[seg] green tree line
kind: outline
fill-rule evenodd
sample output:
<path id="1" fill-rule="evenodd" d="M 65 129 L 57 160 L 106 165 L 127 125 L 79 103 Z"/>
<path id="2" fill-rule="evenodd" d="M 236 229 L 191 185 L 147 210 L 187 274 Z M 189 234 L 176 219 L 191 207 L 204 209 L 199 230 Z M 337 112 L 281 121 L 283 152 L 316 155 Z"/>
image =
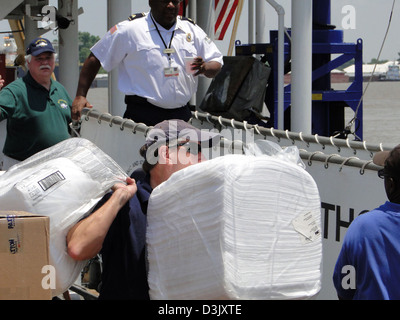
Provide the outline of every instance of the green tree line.
<path id="1" fill-rule="evenodd" d="M 92 35 L 88 32 L 80 32 L 78 33 L 79 41 L 79 59 L 80 63 L 83 63 L 90 53 L 90 49 L 96 42 L 100 40 L 100 38 L 101 37 Z"/>
<path id="2" fill-rule="evenodd" d="M 92 35 L 88 32 L 80 32 L 78 33 L 79 41 L 79 60 L 80 64 L 83 64 L 86 59 L 89 55 L 90 53 L 90 49 L 94 44 L 100 40 L 100 38 L 101 37 Z M 100 73 L 106 73 L 106 72 L 102 67 L 99 72 Z"/>

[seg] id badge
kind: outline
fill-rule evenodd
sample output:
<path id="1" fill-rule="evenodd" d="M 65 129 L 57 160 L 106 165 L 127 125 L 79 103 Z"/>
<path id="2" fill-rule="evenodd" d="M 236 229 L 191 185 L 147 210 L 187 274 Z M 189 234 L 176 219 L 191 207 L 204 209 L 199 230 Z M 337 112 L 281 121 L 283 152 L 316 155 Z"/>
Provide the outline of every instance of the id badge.
<path id="1" fill-rule="evenodd" d="M 164 76 L 167 77 L 175 77 L 179 76 L 179 71 L 178 67 L 166 67 L 168 68 L 164 68 Z"/>
<path id="2" fill-rule="evenodd" d="M 173 54 L 176 52 L 175 49 L 171 48 L 166 48 L 168 49 L 164 49 L 163 52 L 168 55 Z"/>

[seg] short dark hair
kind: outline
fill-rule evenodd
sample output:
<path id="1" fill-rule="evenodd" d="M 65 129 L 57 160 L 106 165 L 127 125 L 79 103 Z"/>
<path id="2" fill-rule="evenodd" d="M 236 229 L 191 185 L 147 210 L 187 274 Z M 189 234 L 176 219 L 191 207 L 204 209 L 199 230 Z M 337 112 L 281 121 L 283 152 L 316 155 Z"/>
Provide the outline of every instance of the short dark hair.
<path id="1" fill-rule="evenodd" d="M 389 151 L 383 151 L 379 152 L 374 155 L 373 162 L 376 164 L 384 167 L 384 171 L 386 175 L 398 181 L 400 181 L 400 145 L 398 145 Z"/>
<path id="2" fill-rule="evenodd" d="M 147 173 L 151 173 L 149 172 L 154 168 L 157 163 L 152 164 L 148 162 L 146 154 L 149 146 L 147 145 L 143 145 L 140 150 L 140 154 L 144 159 L 144 161 L 142 165 L 142 169 Z M 158 161 L 158 148 L 156 148 L 154 152 L 154 158 L 152 159 L 157 159 Z"/>
<path id="3" fill-rule="evenodd" d="M 393 149 L 390 153 L 385 162 L 384 170 L 394 179 L 397 181 L 400 181 L 400 147 L 398 146 Z"/>

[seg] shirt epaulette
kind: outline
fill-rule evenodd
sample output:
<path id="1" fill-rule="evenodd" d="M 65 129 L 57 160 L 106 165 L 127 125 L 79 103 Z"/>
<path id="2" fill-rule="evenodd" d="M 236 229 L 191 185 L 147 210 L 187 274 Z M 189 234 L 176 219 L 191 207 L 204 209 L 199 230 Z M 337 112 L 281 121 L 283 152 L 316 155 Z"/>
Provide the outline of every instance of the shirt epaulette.
<path id="1" fill-rule="evenodd" d="M 194 20 L 190 18 L 181 16 L 178 17 L 183 21 L 188 21 L 193 24 L 195 25 L 196 24 Z"/>
<path id="2" fill-rule="evenodd" d="M 136 13 L 138 14 L 134 14 L 130 15 L 128 19 L 130 20 L 128 21 L 136 20 L 134 19 L 145 17 L 146 14 L 144 13 Z"/>

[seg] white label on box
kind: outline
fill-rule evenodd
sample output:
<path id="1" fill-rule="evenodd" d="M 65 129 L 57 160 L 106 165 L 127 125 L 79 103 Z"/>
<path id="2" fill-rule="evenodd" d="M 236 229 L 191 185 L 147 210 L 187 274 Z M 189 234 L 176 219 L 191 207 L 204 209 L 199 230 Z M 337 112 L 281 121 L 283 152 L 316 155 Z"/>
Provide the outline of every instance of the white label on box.
<path id="1" fill-rule="evenodd" d="M 318 225 L 312 212 L 306 212 L 308 213 L 303 213 L 298 216 L 294 219 L 292 220 L 292 224 L 295 230 L 305 237 L 306 239 L 307 240 L 314 241 L 321 236 L 321 233 L 319 225 Z"/>
<path id="2" fill-rule="evenodd" d="M 40 200 L 44 195 L 49 193 L 55 190 L 63 184 L 66 180 L 65 176 L 59 169 L 52 168 L 42 170 L 35 174 L 21 181 L 15 185 L 16 188 L 26 195 L 27 199 L 29 199 L 34 202 Z"/>

